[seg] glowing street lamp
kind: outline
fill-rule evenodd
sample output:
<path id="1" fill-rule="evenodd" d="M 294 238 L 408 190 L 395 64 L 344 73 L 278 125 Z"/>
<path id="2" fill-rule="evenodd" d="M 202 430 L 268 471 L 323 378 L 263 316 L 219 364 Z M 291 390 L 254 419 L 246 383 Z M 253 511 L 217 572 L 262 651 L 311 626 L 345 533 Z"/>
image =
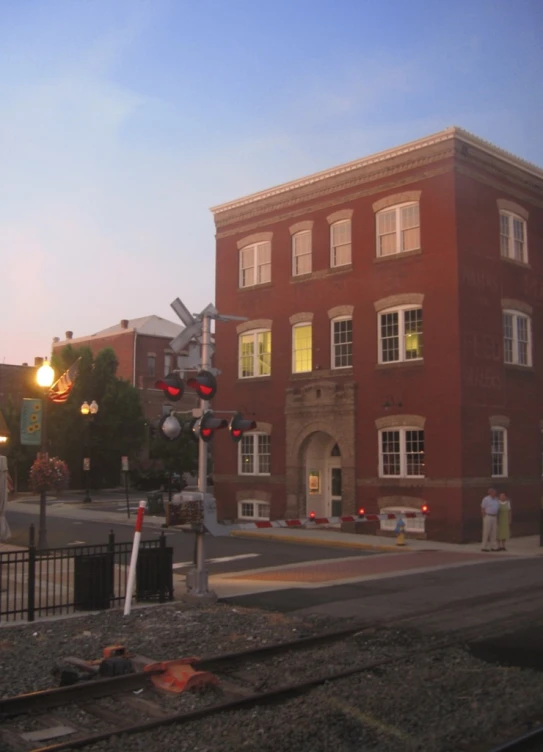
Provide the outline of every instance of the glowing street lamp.
<path id="1" fill-rule="evenodd" d="M 80 408 L 81 415 L 88 419 L 87 434 L 87 449 L 86 456 L 84 459 L 83 468 L 85 473 L 86 485 L 86 490 L 84 500 L 85 504 L 91 502 L 89 483 L 90 471 L 90 433 L 93 420 L 99 409 L 98 403 L 94 400 L 90 404 L 86 401 L 84 401 Z"/>
<path id="2" fill-rule="evenodd" d="M 38 386 L 42 388 L 43 392 L 43 405 L 41 443 L 41 457 L 46 460 L 48 459 L 47 442 L 47 404 L 48 392 L 54 381 L 55 377 L 54 369 L 50 365 L 46 357 L 43 363 L 40 367 L 37 372 L 36 378 Z M 46 491 L 42 490 L 40 494 L 40 511 L 38 541 L 38 548 L 43 550 L 47 547 L 46 524 Z"/>

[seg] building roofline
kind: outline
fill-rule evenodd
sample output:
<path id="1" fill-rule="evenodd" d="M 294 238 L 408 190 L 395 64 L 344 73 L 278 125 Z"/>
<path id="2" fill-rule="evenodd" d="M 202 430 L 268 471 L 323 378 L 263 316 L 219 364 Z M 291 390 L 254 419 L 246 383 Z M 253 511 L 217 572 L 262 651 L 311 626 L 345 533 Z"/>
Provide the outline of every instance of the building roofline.
<path id="1" fill-rule="evenodd" d="M 215 216 L 224 212 L 261 201 L 277 195 L 295 190 L 304 186 L 320 182 L 338 175 L 348 173 L 357 169 L 390 159 L 456 138 L 464 143 L 478 148 L 490 155 L 518 168 L 538 178 L 543 180 L 543 169 L 507 151 L 456 126 L 452 126 L 444 130 L 423 138 L 359 159 L 282 184 L 266 190 L 250 194 L 238 199 L 211 207 L 210 210 Z"/>

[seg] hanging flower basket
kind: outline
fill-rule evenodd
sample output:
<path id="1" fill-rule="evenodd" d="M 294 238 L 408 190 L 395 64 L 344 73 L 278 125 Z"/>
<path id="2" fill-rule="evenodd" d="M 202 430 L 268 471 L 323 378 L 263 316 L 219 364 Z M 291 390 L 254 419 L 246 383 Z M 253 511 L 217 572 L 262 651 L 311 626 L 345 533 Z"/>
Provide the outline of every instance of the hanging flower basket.
<path id="1" fill-rule="evenodd" d="M 65 462 L 56 457 L 46 459 L 40 458 L 35 460 L 31 468 L 29 478 L 30 485 L 33 491 L 37 493 L 48 492 L 54 492 L 58 493 L 67 488 L 69 481 L 69 471 Z"/>

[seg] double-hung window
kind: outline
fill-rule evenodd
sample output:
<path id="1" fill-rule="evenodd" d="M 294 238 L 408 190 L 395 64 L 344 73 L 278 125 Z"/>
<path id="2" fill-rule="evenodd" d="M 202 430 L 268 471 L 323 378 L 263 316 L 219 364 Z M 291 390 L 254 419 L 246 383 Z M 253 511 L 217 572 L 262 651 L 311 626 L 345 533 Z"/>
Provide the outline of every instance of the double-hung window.
<path id="1" fill-rule="evenodd" d="M 270 504 L 265 502 L 253 501 L 238 501 L 238 518 L 243 519 L 266 520 L 270 520 Z"/>
<path id="2" fill-rule="evenodd" d="M 382 429 L 379 433 L 379 477 L 423 477 L 425 473 L 425 465 L 424 430 L 417 428 L 402 427 Z"/>
<path id="3" fill-rule="evenodd" d="M 408 203 L 383 210 L 376 215 L 377 223 L 377 256 L 381 257 L 420 249 L 420 225 L 419 206 L 418 202 Z"/>
<path id="4" fill-rule="evenodd" d="M 502 257 L 512 259 L 519 262 L 528 263 L 526 221 L 519 216 L 507 211 L 500 211 L 500 249 Z"/>
<path id="5" fill-rule="evenodd" d="M 292 237 L 292 272 L 293 276 L 297 276 L 311 273 L 312 269 L 312 253 L 311 242 L 312 234 L 310 230 L 306 230 L 294 234 Z"/>
<path id="6" fill-rule="evenodd" d="M 164 376 L 167 376 L 172 370 L 172 354 L 170 353 L 165 353 L 164 358 Z"/>
<path id="7" fill-rule="evenodd" d="M 379 344 L 378 363 L 387 363 L 419 360 L 423 358 L 423 319 L 421 307 L 402 307 L 383 311 L 378 314 L 378 334 Z"/>
<path id="8" fill-rule="evenodd" d="M 271 446 L 271 437 L 269 434 L 257 433 L 249 433 L 243 435 L 239 445 L 239 475 L 270 475 Z"/>
<path id="9" fill-rule="evenodd" d="M 239 284 L 241 288 L 244 288 L 271 282 L 271 242 L 265 241 L 246 246 L 240 250 L 239 255 L 240 262 L 239 277 Z"/>
<path id="10" fill-rule="evenodd" d="M 524 366 L 532 366 L 531 338 L 531 317 L 515 311 L 507 310 L 503 312 L 503 338 L 504 362 Z"/>
<path id="11" fill-rule="evenodd" d="M 348 317 L 333 319 L 331 325 L 331 347 L 332 351 L 331 368 L 336 369 L 351 367 L 353 363 L 352 358 L 353 354 L 352 349 L 353 345 L 352 322 L 352 318 Z"/>
<path id="12" fill-rule="evenodd" d="M 351 219 L 346 219 L 333 223 L 330 227 L 331 258 L 330 265 L 333 268 L 351 264 L 352 260 L 351 227 Z"/>
<path id="13" fill-rule="evenodd" d="M 309 321 L 292 326 L 292 373 L 308 372 L 312 370 L 312 325 Z"/>
<path id="14" fill-rule="evenodd" d="M 503 427 L 493 427 L 491 430 L 491 473 L 492 477 L 507 477 L 508 473 L 507 440 L 507 429 Z"/>
<path id="15" fill-rule="evenodd" d="M 245 378 L 265 376 L 271 376 L 271 330 L 255 330 L 244 333 L 239 336 L 239 378 Z"/>

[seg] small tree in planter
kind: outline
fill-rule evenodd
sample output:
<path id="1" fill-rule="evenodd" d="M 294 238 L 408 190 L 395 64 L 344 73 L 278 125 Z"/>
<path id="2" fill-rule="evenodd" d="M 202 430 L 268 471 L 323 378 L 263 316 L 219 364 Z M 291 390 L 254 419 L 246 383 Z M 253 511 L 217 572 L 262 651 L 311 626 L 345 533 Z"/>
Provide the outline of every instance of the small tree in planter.
<path id="1" fill-rule="evenodd" d="M 50 492 L 59 493 L 67 487 L 69 482 L 69 471 L 66 463 L 57 457 L 47 458 L 40 457 L 34 461 L 30 471 L 29 480 L 32 490 L 37 493 Z"/>

